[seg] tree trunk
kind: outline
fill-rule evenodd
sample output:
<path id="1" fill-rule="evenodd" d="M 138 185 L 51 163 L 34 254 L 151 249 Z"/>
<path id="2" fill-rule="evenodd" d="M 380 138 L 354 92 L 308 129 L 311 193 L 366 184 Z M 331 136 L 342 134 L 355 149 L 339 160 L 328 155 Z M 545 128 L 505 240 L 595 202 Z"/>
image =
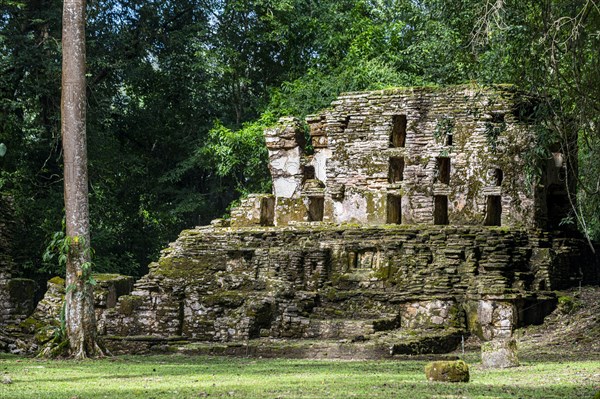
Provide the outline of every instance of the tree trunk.
<path id="1" fill-rule="evenodd" d="M 88 189 L 86 134 L 85 34 L 85 0 L 63 0 L 63 15 L 62 46 L 63 52 L 61 113 L 61 124 L 64 160 L 64 188 L 66 223 L 66 234 L 69 245 L 66 269 L 65 319 L 67 336 L 72 356 L 76 358 L 83 358 L 96 355 L 98 351 L 96 340 L 96 323 L 93 302 L 93 287 L 91 283 L 90 243 L 89 230 Z"/>

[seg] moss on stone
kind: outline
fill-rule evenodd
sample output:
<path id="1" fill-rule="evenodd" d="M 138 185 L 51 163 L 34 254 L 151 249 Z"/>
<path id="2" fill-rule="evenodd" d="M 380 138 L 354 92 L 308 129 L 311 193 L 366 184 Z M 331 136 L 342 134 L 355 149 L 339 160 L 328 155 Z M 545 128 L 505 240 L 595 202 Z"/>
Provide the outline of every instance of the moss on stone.
<path id="1" fill-rule="evenodd" d="M 49 282 L 48 283 L 56 285 L 64 286 L 65 284 L 65 280 L 62 278 L 58 276 L 56 276 L 47 281 Z"/>
<path id="2" fill-rule="evenodd" d="M 582 303 L 576 298 L 569 296 L 565 295 L 558 297 L 558 308 L 560 312 L 566 315 L 574 312 L 582 307 Z"/>
<path id="3" fill-rule="evenodd" d="M 143 299 L 137 296 L 129 295 L 125 295 L 119 298 L 118 309 L 120 313 L 126 316 L 131 316 L 134 312 L 142 303 Z"/>
<path id="4" fill-rule="evenodd" d="M 464 361 L 460 360 L 456 361 L 438 361 L 429 363 L 425 367 L 426 376 L 429 381 L 452 382 L 469 382 L 469 367 Z"/>
<path id="5" fill-rule="evenodd" d="M 231 291 L 226 291 L 211 295 L 207 295 L 202 298 L 202 303 L 207 306 L 222 306 L 230 308 L 236 308 L 240 306 L 244 303 L 245 297 L 243 293 Z"/>
<path id="6" fill-rule="evenodd" d="M 176 279 L 183 278 L 203 277 L 212 270 L 216 271 L 223 268 L 223 264 L 221 268 L 217 257 L 199 256 L 191 258 L 175 257 L 161 257 L 158 262 L 158 265 L 154 271 L 157 274 Z"/>
<path id="7" fill-rule="evenodd" d="M 29 317 L 23 321 L 19 324 L 19 329 L 26 332 L 31 333 L 33 333 L 40 328 L 44 326 L 44 323 L 37 319 L 33 317 Z"/>

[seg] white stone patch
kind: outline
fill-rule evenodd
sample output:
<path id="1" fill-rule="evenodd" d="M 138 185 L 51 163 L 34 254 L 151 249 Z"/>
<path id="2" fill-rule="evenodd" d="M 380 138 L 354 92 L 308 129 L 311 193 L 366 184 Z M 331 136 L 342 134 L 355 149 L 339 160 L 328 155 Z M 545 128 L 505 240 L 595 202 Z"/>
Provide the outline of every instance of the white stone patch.
<path id="1" fill-rule="evenodd" d="M 315 177 L 324 183 L 327 181 L 326 169 L 327 159 L 331 158 L 333 152 L 329 149 L 321 149 L 316 151 L 314 155 L 313 161 L 313 165 L 315 169 Z"/>
<path id="2" fill-rule="evenodd" d="M 336 201 L 334 203 L 334 220 L 340 223 L 360 222 L 367 223 L 367 206 L 365 198 L 358 193 L 346 193 L 344 200 L 340 202 Z"/>
<path id="3" fill-rule="evenodd" d="M 288 175 L 297 175 L 301 173 L 300 166 L 300 147 L 296 147 L 288 150 L 282 151 L 278 153 L 279 157 L 275 159 L 271 158 L 271 168 Z"/>
<path id="4" fill-rule="evenodd" d="M 298 180 L 294 178 L 285 178 L 277 178 L 273 180 L 273 189 L 275 197 L 286 198 L 292 198 L 298 189 L 299 189 Z"/>

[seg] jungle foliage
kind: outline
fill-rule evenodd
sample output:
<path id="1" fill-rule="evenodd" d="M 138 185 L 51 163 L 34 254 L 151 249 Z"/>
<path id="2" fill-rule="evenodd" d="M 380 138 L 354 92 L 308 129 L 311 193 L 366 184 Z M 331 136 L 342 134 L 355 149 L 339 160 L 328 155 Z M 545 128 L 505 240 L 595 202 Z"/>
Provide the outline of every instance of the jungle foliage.
<path id="1" fill-rule="evenodd" d="M 417 0 L 88 0 L 87 32 L 88 86 L 88 137 L 91 233 L 97 271 L 140 275 L 157 252 L 183 228 L 205 223 L 227 211 L 228 204 L 246 192 L 270 190 L 261 130 L 284 115 L 302 116 L 322 108 L 342 91 L 413 85 L 512 83 L 552 101 L 544 107 L 553 115 L 548 141 L 559 139 L 563 146 L 579 145 L 579 192 L 572 221 L 594 238 L 600 238 L 600 11 L 597 0 Z M 61 225 L 63 201 L 60 125 L 61 0 L 0 0 L 0 141 L 4 155 L 0 159 L 0 191 L 13 195 L 19 221 L 18 260 L 25 275 L 42 277 L 61 272 L 59 265 L 44 261 L 41 256 Z"/>

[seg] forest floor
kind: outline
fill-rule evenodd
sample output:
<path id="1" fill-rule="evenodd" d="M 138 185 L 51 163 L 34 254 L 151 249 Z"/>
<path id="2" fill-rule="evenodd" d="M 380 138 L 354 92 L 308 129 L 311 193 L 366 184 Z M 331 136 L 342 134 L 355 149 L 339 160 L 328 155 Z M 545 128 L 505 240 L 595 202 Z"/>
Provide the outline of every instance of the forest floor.
<path id="1" fill-rule="evenodd" d="M 456 353 L 470 364 L 471 381 L 467 383 L 433 383 L 426 381 L 423 369 L 427 362 L 418 360 L 348 361 L 281 359 L 258 359 L 176 355 L 168 356 L 122 356 L 89 361 L 47 360 L 21 358 L 10 355 L 0 355 L 0 399 L 37 398 L 54 399 L 143 398 L 147 399 L 182 398 L 417 398 L 532 398 L 547 399 L 596 398 L 600 388 L 600 288 L 585 288 L 564 292 L 559 308 L 547 317 L 544 324 L 516 331 L 521 365 L 515 368 L 490 370 L 482 368 L 476 340 L 468 340 L 465 353 Z"/>
<path id="2" fill-rule="evenodd" d="M 558 309 L 544 319 L 544 324 L 517 330 L 516 337 L 519 343 L 519 348 L 521 355 L 529 359 L 534 359 L 538 357 L 545 360 L 600 360 L 600 287 L 583 287 L 579 289 L 572 289 L 561 293 Z"/>

